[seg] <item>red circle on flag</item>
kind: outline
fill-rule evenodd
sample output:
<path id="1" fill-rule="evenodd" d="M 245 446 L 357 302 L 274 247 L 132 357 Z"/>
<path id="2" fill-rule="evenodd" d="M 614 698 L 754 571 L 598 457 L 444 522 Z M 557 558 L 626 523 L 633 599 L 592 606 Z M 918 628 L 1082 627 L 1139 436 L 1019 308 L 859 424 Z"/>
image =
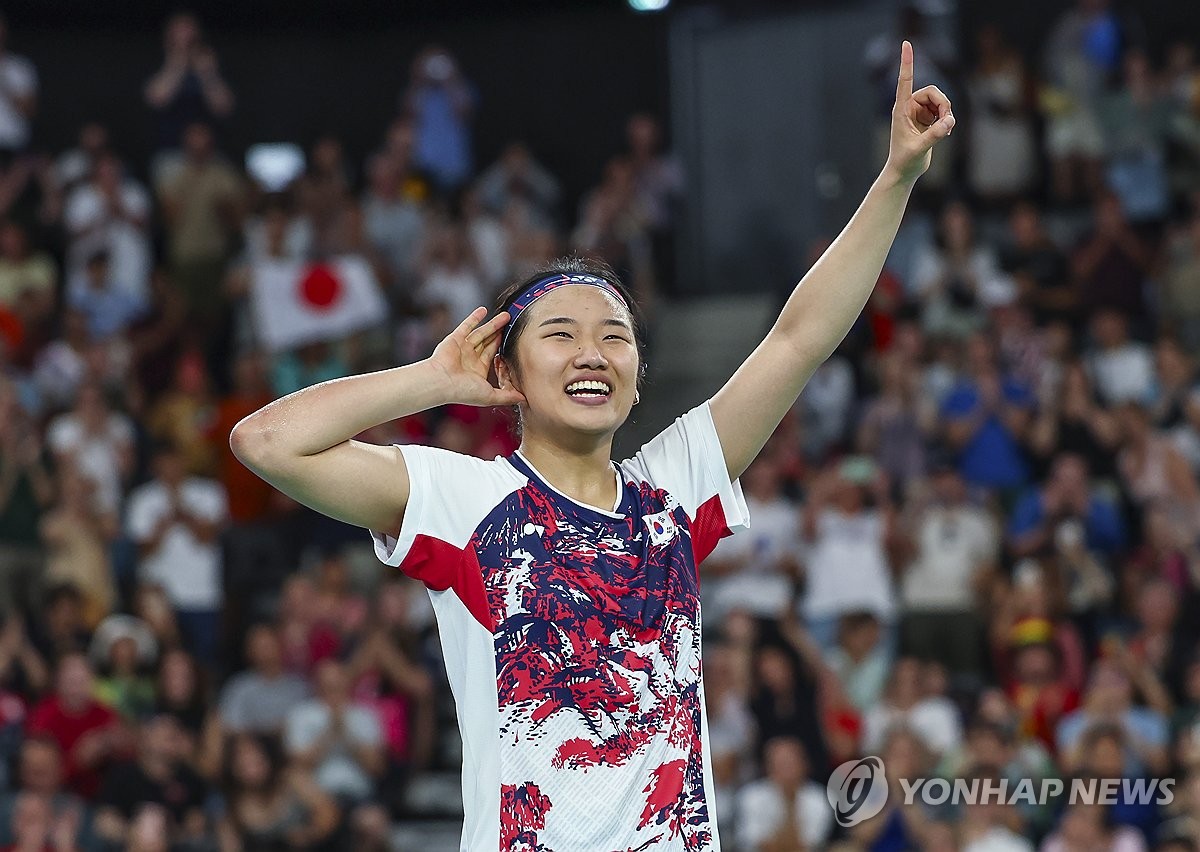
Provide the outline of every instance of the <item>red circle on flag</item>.
<path id="1" fill-rule="evenodd" d="M 327 310 L 341 297 L 342 286 L 339 280 L 326 265 L 314 265 L 300 281 L 300 292 L 302 300 L 311 307 L 318 310 Z"/>

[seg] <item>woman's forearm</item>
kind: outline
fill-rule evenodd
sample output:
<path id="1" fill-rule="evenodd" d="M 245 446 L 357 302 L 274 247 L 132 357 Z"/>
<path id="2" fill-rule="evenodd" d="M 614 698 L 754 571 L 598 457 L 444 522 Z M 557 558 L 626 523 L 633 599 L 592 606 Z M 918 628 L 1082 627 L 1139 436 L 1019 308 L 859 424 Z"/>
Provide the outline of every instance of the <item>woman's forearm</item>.
<path id="1" fill-rule="evenodd" d="M 242 420 L 231 433 L 231 443 L 258 445 L 263 451 L 294 456 L 315 455 L 344 442 L 373 427 L 405 416 L 453 402 L 450 385 L 443 371 L 427 360 L 404 366 L 325 382 L 295 392 L 273 402 Z"/>
<path id="2" fill-rule="evenodd" d="M 873 184 L 859 208 L 842 232 L 798 284 L 782 310 L 774 331 L 783 334 L 805 352 L 815 352 L 819 361 L 824 361 L 843 339 L 865 306 L 875 286 L 902 219 L 913 185 L 912 181 L 902 179 L 886 168 Z"/>

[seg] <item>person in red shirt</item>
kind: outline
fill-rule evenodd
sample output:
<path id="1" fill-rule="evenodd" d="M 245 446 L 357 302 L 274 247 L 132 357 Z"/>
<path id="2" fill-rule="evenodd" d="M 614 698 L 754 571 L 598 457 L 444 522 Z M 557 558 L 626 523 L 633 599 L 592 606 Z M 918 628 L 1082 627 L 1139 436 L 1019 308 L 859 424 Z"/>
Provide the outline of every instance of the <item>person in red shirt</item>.
<path id="1" fill-rule="evenodd" d="M 57 668 L 54 692 L 40 701 L 30 714 L 26 727 L 26 735 L 46 734 L 57 742 L 65 755 L 67 786 L 85 799 L 92 799 L 98 790 L 102 771 L 107 763 L 128 751 L 128 736 L 115 712 L 93 698 L 93 673 L 84 654 L 74 653 L 62 657 Z"/>

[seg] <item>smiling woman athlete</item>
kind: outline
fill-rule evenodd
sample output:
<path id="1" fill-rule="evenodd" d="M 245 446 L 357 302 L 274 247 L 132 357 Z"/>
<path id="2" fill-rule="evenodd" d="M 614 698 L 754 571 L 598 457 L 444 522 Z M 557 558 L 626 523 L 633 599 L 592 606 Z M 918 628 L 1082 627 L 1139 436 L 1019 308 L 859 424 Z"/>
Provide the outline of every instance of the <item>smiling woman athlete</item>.
<path id="1" fill-rule="evenodd" d="M 643 362 L 629 298 L 609 271 L 572 259 L 512 288 L 494 319 L 478 308 L 422 362 L 317 385 L 278 400 L 240 422 L 230 437 L 236 456 L 265 480 L 317 511 L 370 530 L 380 559 L 426 584 L 433 600 L 462 735 L 465 820 L 461 849 L 579 852 L 718 850 L 701 678 L 697 566 L 721 537 L 750 523 L 737 479 L 763 446 L 816 368 L 831 354 L 862 309 L 880 272 L 915 181 L 928 168 L 931 148 L 955 126 L 948 99 L 932 86 L 912 93 L 912 49 L 903 43 L 888 162 L 848 226 L 792 293 L 771 331 L 722 389 L 618 465 L 610 459 L 613 437 L 636 403 Z M 351 438 L 377 424 L 449 403 L 519 407 L 523 442 L 514 456 L 486 461 L 430 447 L 369 445 Z M 494 365 L 499 387 L 488 381 Z"/>

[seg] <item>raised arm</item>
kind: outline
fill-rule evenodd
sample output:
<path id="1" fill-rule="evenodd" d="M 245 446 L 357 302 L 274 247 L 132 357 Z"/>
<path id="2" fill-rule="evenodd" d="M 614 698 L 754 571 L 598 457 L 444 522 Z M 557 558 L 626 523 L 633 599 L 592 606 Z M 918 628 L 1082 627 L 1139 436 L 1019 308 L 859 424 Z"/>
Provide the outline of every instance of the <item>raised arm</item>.
<path id="1" fill-rule="evenodd" d="M 285 396 L 241 420 L 230 433 L 230 446 L 237 458 L 257 475 L 296 500 L 339 521 L 397 535 L 410 492 L 407 470 L 399 449 L 352 440 L 354 436 L 380 424 L 421 411 L 451 403 L 485 406 L 509 405 L 524 401 L 517 391 L 496 389 L 487 378 L 509 314 L 503 313 L 476 327 L 486 316 L 486 309 L 478 308 L 423 361 L 406 366 L 325 382 Z"/>
<path id="2" fill-rule="evenodd" d="M 887 163 L 847 226 L 793 291 L 771 331 L 712 400 L 711 410 L 731 478 L 740 476 L 763 446 L 819 365 L 827 359 L 847 333 L 869 299 L 896 234 L 914 183 L 929 166 L 933 146 L 952 131 L 955 121 L 948 98 L 932 85 L 913 93 L 913 58 L 911 45 L 906 41 L 902 47 L 896 102 L 892 115 L 890 147 Z"/>

